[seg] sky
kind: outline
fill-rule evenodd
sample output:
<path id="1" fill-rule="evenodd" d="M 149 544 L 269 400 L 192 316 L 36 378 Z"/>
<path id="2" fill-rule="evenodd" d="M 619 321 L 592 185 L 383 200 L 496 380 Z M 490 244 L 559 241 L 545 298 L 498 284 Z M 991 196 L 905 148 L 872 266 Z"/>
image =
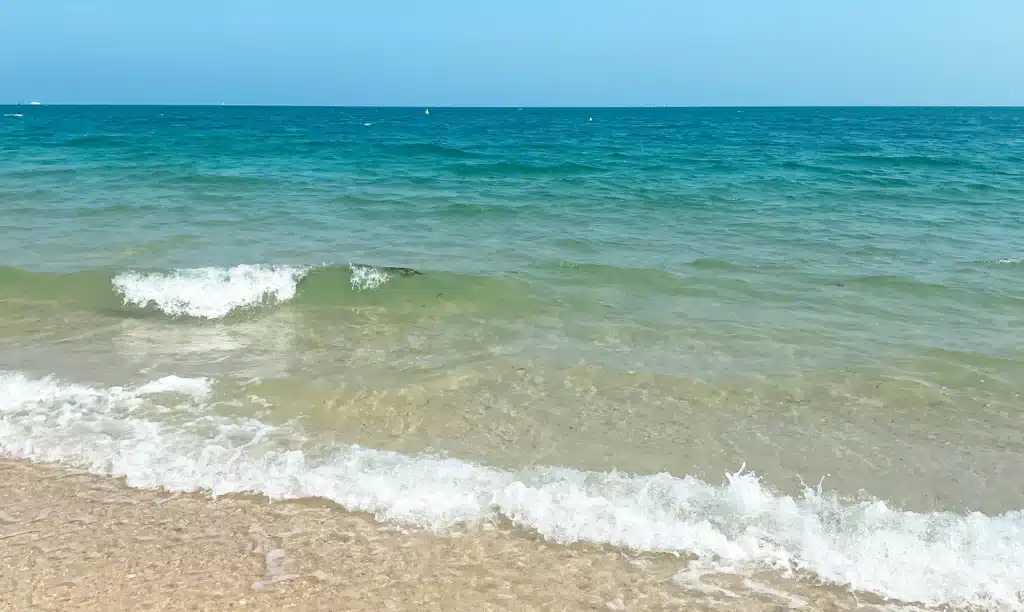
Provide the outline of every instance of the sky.
<path id="1" fill-rule="evenodd" d="M 39 101 L 49 104 L 264 104 L 268 105 L 521 106 L 942 105 L 1024 105 L 1024 0 L 515 0 L 0 0 L 0 103 Z"/>

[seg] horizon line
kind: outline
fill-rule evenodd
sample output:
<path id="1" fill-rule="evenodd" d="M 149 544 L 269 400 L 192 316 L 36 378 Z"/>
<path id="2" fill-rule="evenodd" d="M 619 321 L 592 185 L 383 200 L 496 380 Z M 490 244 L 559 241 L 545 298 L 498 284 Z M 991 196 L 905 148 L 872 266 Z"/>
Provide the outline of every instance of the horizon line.
<path id="1" fill-rule="evenodd" d="M 437 105 L 423 104 L 419 105 L 365 104 L 299 104 L 223 103 L 112 103 L 108 102 L 90 103 L 39 103 L 34 101 L 29 103 L 21 102 L 2 103 L 0 106 L 67 107 L 190 107 L 205 108 L 209 107 L 284 108 L 348 108 L 371 109 L 495 109 L 576 110 L 589 109 L 593 110 L 604 109 L 786 109 L 865 108 L 900 108 L 904 109 L 923 108 L 1024 109 L 1024 104 L 1005 105 L 1001 104 L 762 104 L 686 105 L 651 104 L 635 105 L 549 105 L 511 104 L 489 105 L 459 104 Z"/>

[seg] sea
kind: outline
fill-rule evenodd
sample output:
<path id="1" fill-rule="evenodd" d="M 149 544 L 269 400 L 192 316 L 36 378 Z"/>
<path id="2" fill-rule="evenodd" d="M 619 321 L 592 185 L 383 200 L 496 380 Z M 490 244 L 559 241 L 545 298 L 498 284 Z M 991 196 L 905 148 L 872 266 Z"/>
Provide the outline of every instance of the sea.
<path id="1" fill-rule="evenodd" d="M 575 547 L 581 559 L 613 553 L 661 572 L 643 588 L 667 590 L 682 609 L 1024 609 L 1024 109 L 998 108 L 499 108 L 3 107 L 0 123 L 0 454 L 123 478 L 129 486 L 220 495 L 252 492 L 282 504 L 313 497 L 335 503 L 337 512 L 372 513 L 382 530 L 400 527 L 472 546 L 472 527 L 490 526 L 539 546 Z M 608 610 L 643 606 L 637 598 L 607 603 Z"/>

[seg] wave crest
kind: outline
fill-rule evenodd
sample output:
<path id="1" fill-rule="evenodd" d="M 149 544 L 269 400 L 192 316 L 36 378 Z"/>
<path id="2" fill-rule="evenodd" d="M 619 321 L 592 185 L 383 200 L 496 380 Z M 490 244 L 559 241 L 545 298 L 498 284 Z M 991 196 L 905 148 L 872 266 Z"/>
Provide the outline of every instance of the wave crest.
<path id="1" fill-rule="evenodd" d="M 391 275 L 388 269 L 356 264 L 350 264 L 351 275 L 350 279 L 350 283 L 353 290 L 371 290 L 380 287 L 391 279 Z"/>
<path id="2" fill-rule="evenodd" d="M 311 267 L 252 265 L 238 265 L 228 268 L 209 267 L 160 272 L 141 273 L 132 271 L 119 274 L 112 279 L 113 288 L 122 296 L 124 305 L 133 304 L 143 308 L 153 306 L 168 315 L 213 319 L 221 318 L 238 309 L 285 302 L 295 297 L 299 281 L 310 271 Z"/>

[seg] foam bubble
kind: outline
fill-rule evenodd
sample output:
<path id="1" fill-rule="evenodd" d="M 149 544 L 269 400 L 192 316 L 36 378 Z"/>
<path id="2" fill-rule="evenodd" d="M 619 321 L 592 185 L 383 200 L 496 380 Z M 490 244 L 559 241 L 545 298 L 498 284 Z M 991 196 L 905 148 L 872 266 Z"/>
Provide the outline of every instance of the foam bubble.
<path id="1" fill-rule="evenodd" d="M 124 303 L 145 307 L 152 305 L 168 315 L 215 319 L 223 317 L 235 309 L 258 306 L 268 302 L 279 303 L 295 298 L 298 282 L 309 272 L 309 267 L 243 265 L 227 268 L 206 267 L 165 272 L 142 273 L 131 271 L 117 275 L 112 282 L 114 289 L 122 296 Z"/>
<path id="2" fill-rule="evenodd" d="M 730 474 L 720 486 L 692 477 L 589 472 L 559 467 L 506 471 L 448 458 L 404 455 L 351 445 L 333 446 L 308 438 L 296 423 L 274 427 L 256 420 L 216 415 L 206 404 L 210 381 L 169 377 L 134 387 L 99 388 L 28 378 L 18 373 L 0 373 L 0 453 L 29 459 L 70 463 L 104 474 L 126 477 L 129 486 L 214 493 L 255 492 L 277 499 L 324 497 L 355 511 L 369 511 L 381 518 L 441 530 L 459 522 L 488 520 L 502 516 L 553 541 L 563 543 L 589 541 L 649 551 L 684 551 L 697 555 L 702 572 L 753 572 L 771 568 L 784 572 L 809 572 L 821 580 L 905 602 L 1024 611 L 1024 512 L 1014 511 L 1000 515 L 904 512 L 879 501 L 849 502 L 815 488 L 793 498 L 776 493 L 747 471 Z"/>
<path id="3" fill-rule="evenodd" d="M 205 378 L 190 378 L 171 375 L 156 380 L 138 387 L 136 391 L 137 395 L 145 395 L 161 393 L 169 393 L 186 394 L 198 399 L 206 397 L 211 391 L 211 382 Z"/>
<path id="4" fill-rule="evenodd" d="M 391 276 L 387 270 L 377 268 L 370 266 L 366 266 L 350 264 L 351 274 L 351 286 L 353 290 L 369 290 L 376 289 L 390 280 Z"/>

